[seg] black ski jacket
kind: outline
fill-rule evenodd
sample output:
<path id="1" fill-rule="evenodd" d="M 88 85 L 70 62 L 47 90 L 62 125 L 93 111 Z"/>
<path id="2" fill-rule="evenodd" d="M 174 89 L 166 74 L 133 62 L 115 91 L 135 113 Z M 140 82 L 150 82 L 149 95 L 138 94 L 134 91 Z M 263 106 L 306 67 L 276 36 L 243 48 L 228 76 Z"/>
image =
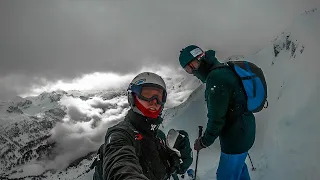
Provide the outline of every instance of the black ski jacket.
<path id="1" fill-rule="evenodd" d="M 171 173 L 170 170 L 171 165 L 174 160 L 172 153 L 165 147 L 164 142 L 159 136 L 165 136 L 162 131 L 158 130 L 157 126 L 162 122 L 160 118 L 156 127 L 145 117 L 130 110 L 129 111 L 124 120 L 116 125 L 108 129 L 105 139 L 105 144 L 103 148 L 103 176 L 104 180 L 150 180 L 164 180 L 169 178 Z M 134 132 L 134 135 L 131 134 L 127 132 Z"/>

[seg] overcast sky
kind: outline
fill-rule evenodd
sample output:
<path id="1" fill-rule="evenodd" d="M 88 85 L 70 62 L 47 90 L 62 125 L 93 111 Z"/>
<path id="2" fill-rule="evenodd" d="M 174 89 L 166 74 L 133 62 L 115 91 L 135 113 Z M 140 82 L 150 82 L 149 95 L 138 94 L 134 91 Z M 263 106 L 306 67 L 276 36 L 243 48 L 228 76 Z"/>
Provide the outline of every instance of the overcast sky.
<path id="1" fill-rule="evenodd" d="M 283 30 L 290 25 L 293 19 L 305 11 L 320 5 L 319 0 L 210 0 L 204 1 L 196 0 L 146 0 L 72 1 L 55 1 L 31 0 L 26 1 L 14 0 L 0 0 L 0 99 L 4 99 L 12 95 L 28 92 L 37 85 L 41 86 L 61 80 L 67 82 L 93 72 L 108 72 L 117 73 L 119 76 L 137 72 L 143 67 L 164 65 L 172 67 L 178 67 L 178 61 L 179 51 L 188 44 L 196 44 L 206 49 L 216 49 L 218 58 L 223 58 L 235 54 L 244 54 L 252 53 L 267 44 Z"/>

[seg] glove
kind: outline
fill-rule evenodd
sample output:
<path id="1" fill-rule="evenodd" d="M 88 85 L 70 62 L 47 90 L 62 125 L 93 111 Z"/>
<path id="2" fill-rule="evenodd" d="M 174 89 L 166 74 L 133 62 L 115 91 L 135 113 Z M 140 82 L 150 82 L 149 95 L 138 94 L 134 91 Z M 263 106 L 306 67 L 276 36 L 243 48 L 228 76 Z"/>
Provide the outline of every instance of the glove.
<path id="1" fill-rule="evenodd" d="M 190 166 L 192 164 L 193 160 L 192 148 L 190 147 L 190 143 L 188 134 L 186 131 L 182 130 L 176 130 L 173 129 L 169 130 L 166 140 L 166 144 L 168 148 L 169 149 L 170 149 L 179 160 L 180 161 L 179 164 L 178 168 L 176 172 L 178 174 L 184 174 Z"/>
<path id="2" fill-rule="evenodd" d="M 174 173 L 179 169 L 180 163 L 180 159 L 177 154 L 173 152 L 173 153 L 170 154 L 170 160 L 169 164 L 170 162 L 169 174 L 173 174 Z"/>
<path id="3" fill-rule="evenodd" d="M 180 139 L 179 136 L 181 137 L 180 133 L 179 132 L 179 131 L 172 129 L 170 129 L 167 135 L 166 140 L 166 145 L 171 151 L 176 153 L 178 157 L 181 157 L 180 151 L 177 148 L 177 144 L 178 146 L 179 141 L 176 140 Z"/>
<path id="4" fill-rule="evenodd" d="M 206 147 L 202 142 L 202 137 L 201 137 L 197 139 L 196 139 L 194 143 L 194 150 L 199 151 L 204 148 L 206 148 Z"/>
<path id="5" fill-rule="evenodd" d="M 174 161 L 173 161 L 177 169 L 176 168 L 176 173 L 179 174 L 184 174 L 189 167 L 192 163 L 193 159 L 192 154 L 192 149 L 191 149 L 187 131 L 182 130 L 178 130 L 170 129 L 168 133 L 166 140 L 166 142 L 167 148 L 171 150 L 170 156 L 174 156 Z"/>

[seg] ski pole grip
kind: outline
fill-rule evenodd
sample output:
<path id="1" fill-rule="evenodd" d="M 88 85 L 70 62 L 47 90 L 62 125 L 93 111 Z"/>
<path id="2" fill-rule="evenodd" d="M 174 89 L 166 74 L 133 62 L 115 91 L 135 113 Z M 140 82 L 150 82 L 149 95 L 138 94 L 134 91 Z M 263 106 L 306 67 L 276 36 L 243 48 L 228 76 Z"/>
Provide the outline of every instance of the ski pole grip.
<path id="1" fill-rule="evenodd" d="M 202 126 L 198 126 L 199 128 L 199 133 L 198 137 L 201 137 L 202 136 L 203 128 Z"/>

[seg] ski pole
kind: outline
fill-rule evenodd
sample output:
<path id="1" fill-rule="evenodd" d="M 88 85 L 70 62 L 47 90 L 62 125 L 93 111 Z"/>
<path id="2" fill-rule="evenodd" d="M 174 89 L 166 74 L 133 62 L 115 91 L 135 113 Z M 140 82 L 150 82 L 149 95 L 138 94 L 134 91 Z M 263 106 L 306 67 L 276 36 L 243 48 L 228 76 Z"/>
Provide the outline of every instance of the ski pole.
<path id="1" fill-rule="evenodd" d="M 256 170 L 256 169 L 253 164 L 249 153 L 248 152 L 248 156 L 252 166 L 252 171 Z"/>
<path id="2" fill-rule="evenodd" d="M 198 161 L 199 150 L 197 150 L 196 163 L 195 171 L 195 175 L 194 180 L 196 180 L 197 175 L 197 171 Z M 202 135 L 203 126 L 202 128 L 202 126 L 198 126 L 199 128 L 199 132 L 198 137 L 199 139 Z"/>

